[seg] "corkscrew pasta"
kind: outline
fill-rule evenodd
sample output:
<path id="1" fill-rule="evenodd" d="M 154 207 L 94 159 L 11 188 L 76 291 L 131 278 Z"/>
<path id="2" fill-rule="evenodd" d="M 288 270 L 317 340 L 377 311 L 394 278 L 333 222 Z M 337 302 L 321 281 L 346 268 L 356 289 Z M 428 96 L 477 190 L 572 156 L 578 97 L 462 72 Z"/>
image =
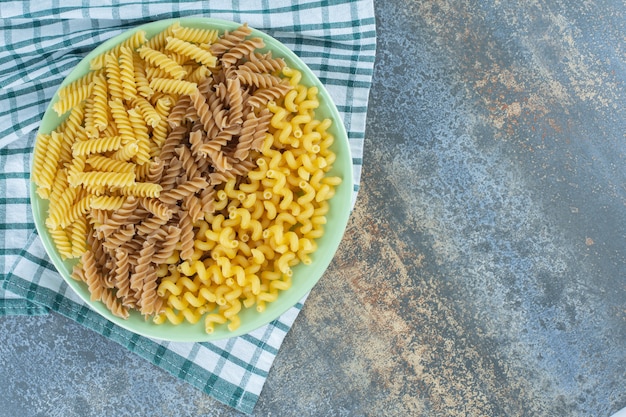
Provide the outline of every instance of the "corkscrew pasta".
<path id="1" fill-rule="evenodd" d="M 103 302 L 115 316 L 127 318 L 133 309 L 158 324 L 203 323 L 207 334 L 224 325 L 232 331 L 241 326 L 241 309 L 254 308 L 260 312 L 292 286 L 293 267 L 300 263 L 311 264 L 318 240 L 323 234 L 330 201 L 342 178 L 328 174 L 335 160 L 330 119 L 316 119 L 315 110 L 320 104 L 317 88 L 302 85 L 300 72 L 269 52 L 260 52 L 265 45 L 246 24 L 230 32 L 182 27 L 178 22 L 151 38 L 140 30 L 111 50 L 91 60 L 91 72 L 61 89 L 53 109 L 66 119 L 53 131 L 38 133 L 31 174 L 40 198 L 50 200 L 46 226 L 61 258 L 77 260 L 71 277 L 88 285 L 92 300 Z"/>

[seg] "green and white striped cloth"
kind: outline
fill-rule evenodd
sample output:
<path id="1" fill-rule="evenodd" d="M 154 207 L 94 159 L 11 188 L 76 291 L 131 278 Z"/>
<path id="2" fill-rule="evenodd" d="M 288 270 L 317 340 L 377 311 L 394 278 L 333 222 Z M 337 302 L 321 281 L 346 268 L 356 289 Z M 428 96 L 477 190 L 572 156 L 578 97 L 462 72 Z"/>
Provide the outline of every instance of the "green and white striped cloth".
<path id="1" fill-rule="evenodd" d="M 18 314 L 33 315 L 56 311 L 115 341 L 222 402 L 248 414 L 252 411 L 281 344 L 302 306 L 303 300 L 269 325 L 243 336 L 212 343 L 174 343 L 152 340 L 119 328 L 88 308 L 65 283 L 49 260 L 36 233 L 29 203 L 29 181 L 30 161 L 36 132 L 45 109 L 65 76 L 86 54 L 103 41 L 140 24 L 167 18 L 202 16 L 244 22 L 273 36 L 289 47 L 307 63 L 327 87 L 340 112 L 349 135 L 355 170 L 354 202 L 358 189 L 362 160 L 366 113 L 375 55 L 375 21 L 372 0 L 301 1 L 269 0 L 240 2 L 184 1 L 140 1 L 124 3 L 117 1 L 108 6 L 83 0 L 42 0 L 38 1 L 3 1 L 0 10 L 2 30 L 0 38 L 0 202 L 0 315 Z"/>

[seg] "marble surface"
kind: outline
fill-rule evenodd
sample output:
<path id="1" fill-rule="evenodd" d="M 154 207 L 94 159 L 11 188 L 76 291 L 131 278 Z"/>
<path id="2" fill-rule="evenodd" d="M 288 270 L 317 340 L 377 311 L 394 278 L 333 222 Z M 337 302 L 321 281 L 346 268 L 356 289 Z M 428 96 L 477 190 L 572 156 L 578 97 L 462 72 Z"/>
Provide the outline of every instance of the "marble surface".
<path id="1" fill-rule="evenodd" d="M 427 1 L 377 0 L 378 50 L 366 132 L 362 188 L 342 245 L 328 272 L 312 292 L 277 357 L 253 415 L 260 416 L 608 416 L 626 405 L 626 175 L 624 170 L 626 119 L 624 81 L 626 77 L 626 6 L 623 2 L 531 0 L 521 5 L 512 1 Z M 0 377 L 4 382 L 0 416 L 235 416 L 240 415 L 95 333 L 54 314 L 46 317 L 10 317 L 0 319 Z"/>

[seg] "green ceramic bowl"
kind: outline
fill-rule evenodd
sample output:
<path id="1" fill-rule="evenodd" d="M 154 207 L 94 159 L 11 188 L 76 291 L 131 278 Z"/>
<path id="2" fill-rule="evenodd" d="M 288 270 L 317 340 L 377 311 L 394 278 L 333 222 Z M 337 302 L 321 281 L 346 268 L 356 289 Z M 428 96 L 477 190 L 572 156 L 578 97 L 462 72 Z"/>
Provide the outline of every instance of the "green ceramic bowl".
<path id="1" fill-rule="evenodd" d="M 292 287 L 280 293 L 276 302 L 268 303 L 264 313 L 258 313 L 255 308 L 243 309 L 240 314 L 241 325 L 236 331 L 230 332 L 225 325 L 218 325 L 212 334 L 205 333 L 203 319 L 196 324 L 185 323 L 174 325 L 168 323 L 157 325 L 134 310 L 128 319 L 117 318 L 100 302 L 92 302 L 86 285 L 71 278 L 70 274 L 76 261 L 63 261 L 45 226 L 48 208 L 48 200 L 42 200 L 36 193 L 36 185 L 31 183 L 30 195 L 36 227 L 51 260 L 69 286 L 95 311 L 117 325 L 140 335 L 160 340 L 195 342 L 216 340 L 245 334 L 269 323 L 293 306 L 314 287 L 329 265 L 339 245 L 345 230 L 351 209 L 351 199 L 353 187 L 352 160 L 347 135 L 336 107 L 324 86 L 308 67 L 286 46 L 263 32 L 254 29 L 251 35 L 263 38 L 267 50 L 271 50 L 276 57 L 283 57 L 288 66 L 302 71 L 302 83 L 319 89 L 320 106 L 316 111 L 316 117 L 333 119 L 333 124 L 330 131 L 336 139 L 332 148 L 337 157 L 330 175 L 342 176 L 343 182 L 336 188 L 336 192 L 331 200 L 324 236 L 317 240 L 318 248 L 312 255 L 313 262 L 309 265 L 299 264 L 293 268 Z M 235 30 L 240 24 L 235 22 L 206 18 L 182 18 L 158 21 L 137 27 L 107 41 L 96 48 L 78 64 L 65 79 L 62 86 L 74 81 L 89 71 L 89 63 L 92 58 L 112 48 L 126 39 L 138 30 L 145 30 L 149 38 L 165 29 L 177 19 L 182 26 L 222 30 Z M 51 107 L 59 99 L 56 94 L 45 112 L 39 131 L 48 134 L 63 121 Z"/>

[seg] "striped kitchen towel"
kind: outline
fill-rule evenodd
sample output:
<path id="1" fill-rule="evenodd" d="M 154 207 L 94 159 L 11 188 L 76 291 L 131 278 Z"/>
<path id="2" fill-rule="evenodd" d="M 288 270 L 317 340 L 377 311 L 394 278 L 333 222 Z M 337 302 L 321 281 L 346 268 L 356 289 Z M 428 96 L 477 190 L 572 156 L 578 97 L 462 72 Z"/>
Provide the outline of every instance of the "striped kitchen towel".
<path id="1" fill-rule="evenodd" d="M 79 61 L 103 41 L 139 25 L 157 20 L 184 17 L 210 17 L 248 24 L 276 38 L 291 49 L 306 63 L 326 86 L 338 108 L 348 133 L 354 164 L 354 204 L 359 186 L 368 98 L 374 64 L 376 40 L 374 10 L 371 0 L 345 1 L 255 1 L 230 3 L 206 1 L 141 1 L 109 6 L 83 0 L 43 1 L 4 1 L 0 10 L 2 30 L 0 37 L 0 240 L 0 314 L 44 314 L 50 310 L 58 312 L 115 341 L 167 371 L 197 387 L 219 401 L 247 413 L 252 412 L 278 350 L 302 306 L 303 300 L 272 323 L 245 335 L 209 343 L 187 343 L 158 341 L 143 337 L 118 327 L 91 310 L 65 283 L 48 258 L 35 229 L 29 201 L 29 172 L 35 135 L 46 107 L 64 78 Z"/>

